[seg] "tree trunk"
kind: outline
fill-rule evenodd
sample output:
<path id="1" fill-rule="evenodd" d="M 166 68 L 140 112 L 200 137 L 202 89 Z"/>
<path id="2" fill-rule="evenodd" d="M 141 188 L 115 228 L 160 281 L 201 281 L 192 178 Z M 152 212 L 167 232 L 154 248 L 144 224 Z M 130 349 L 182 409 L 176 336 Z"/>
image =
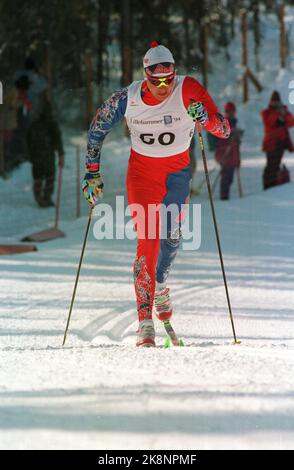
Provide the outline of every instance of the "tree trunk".
<path id="1" fill-rule="evenodd" d="M 103 92 L 103 88 L 105 79 L 107 79 L 107 69 L 105 72 L 105 64 L 104 55 L 106 51 L 107 47 L 108 40 L 109 20 L 111 11 L 110 10 L 110 2 L 106 2 L 102 0 L 97 0 L 97 20 L 98 32 L 97 37 L 98 41 L 97 58 L 97 80 L 99 88 L 99 100 L 100 104 L 104 99 Z"/>
<path id="2" fill-rule="evenodd" d="M 49 41 L 47 41 L 46 44 L 46 65 L 45 63 L 47 81 L 48 85 L 47 86 L 47 96 L 49 101 L 52 102 L 53 83 L 52 68 L 52 60 L 51 45 Z"/>
<path id="3" fill-rule="evenodd" d="M 98 37 L 97 60 L 97 80 L 99 88 L 99 103 L 100 101 L 101 103 L 103 94 L 102 90 L 103 82 L 103 50 L 104 46 L 103 27 L 102 3 L 102 0 L 98 0 L 98 7 L 97 11 L 98 21 L 97 20 L 98 28 Z"/>
<path id="4" fill-rule="evenodd" d="M 185 65 L 186 71 L 188 74 L 191 63 L 191 43 L 189 27 L 189 14 L 185 5 L 183 5 L 182 9 L 183 21 L 184 31 L 185 51 Z"/>
<path id="5" fill-rule="evenodd" d="M 242 42 L 242 55 L 243 77 L 243 102 L 245 103 L 247 102 L 249 97 L 248 92 L 248 77 L 247 73 L 248 59 L 247 38 L 247 14 L 246 10 L 242 10 L 241 13 L 241 20 Z"/>
<path id="6" fill-rule="evenodd" d="M 92 57 L 92 53 L 90 49 L 85 50 L 85 60 L 86 78 L 87 100 L 87 122 L 88 126 L 89 126 L 92 120 L 93 110 L 93 97 L 92 86 L 93 76 Z"/>
<path id="7" fill-rule="evenodd" d="M 206 88 L 208 84 L 208 23 L 203 20 L 200 27 L 199 42 L 199 48 L 201 52 L 201 66 L 202 76 L 203 86 Z"/>
<path id="8" fill-rule="evenodd" d="M 279 10 L 278 17 L 279 15 L 280 33 L 280 64 L 282 68 L 285 68 L 286 64 L 286 35 L 284 19 L 284 13 L 285 9 L 283 4 L 279 6 Z"/>
<path id="9" fill-rule="evenodd" d="M 132 23 L 131 4 L 131 0 L 122 0 L 122 20 L 121 29 L 122 61 L 122 85 L 126 86 L 131 83 L 133 79 L 132 60 L 132 51 L 131 47 L 132 31 Z M 125 120 L 124 122 L 124 133 L 126 137 L 129 137 L 129 133 Z"/>
<path id="10" fill-rule="evenodd" d="M 235 38 L 235 10 L 234 1 L 233 1 L 231 2 L 230 3 L 230 34 L 231 40 Z"/>
<path id="11" fill-rule="evenodd" d="M 131 1 L 132 0 L 123 0 L 122 3 L 122 81 L 123 87 L 131 83 L 133 75 L 132 70 L 132 51 L 131 47 L 132 29 Z"/>
<path id="12" fill-rule="evenodd" d="M 256 69 L 259 73 L 260 70 L 259 55 L 260 40 L 259 17 L 259 5 L 257 0 L 253 1 L 253 21 L 254 41 L 254 47 L 255 63 Z"/>
<path id="13" fill-rule="evenodd" d="M 0 101 L 0 176 L 4 177 L 5 175 L 4 152 L 4 125 L 3 106 L 3 105 L 0 99 Z M 0 83 L 1 90 L 0 91 L 2 90 L 2 84 Z M 0 93 L 0 97 L 2 94 L 3 93 Z"/>
<path id="14" fill-rule="evenodd" d="M 203 84 L 206 89 L 208 85 L 208 46 L 209 28 L 208 23 L 205 23 L 203 27 Z"/>

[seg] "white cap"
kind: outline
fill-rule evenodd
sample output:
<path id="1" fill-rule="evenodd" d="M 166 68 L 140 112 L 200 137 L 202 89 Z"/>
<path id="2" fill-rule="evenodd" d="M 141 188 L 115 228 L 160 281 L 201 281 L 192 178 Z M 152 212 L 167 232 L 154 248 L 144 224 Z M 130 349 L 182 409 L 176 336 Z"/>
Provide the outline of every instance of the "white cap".
<path id="1" fill-rule="evenodd" d="M 143 62 L 143 66 L 144 68 L 157 64 L 165 62 L 173 63 L 174 64 L 175 62 L 172 54 L 170 50 L 164 46 L 163 45 L 159 45 L 155 42 L 151 43 L 151 47 L 147 52 L 144 57 Z"/>

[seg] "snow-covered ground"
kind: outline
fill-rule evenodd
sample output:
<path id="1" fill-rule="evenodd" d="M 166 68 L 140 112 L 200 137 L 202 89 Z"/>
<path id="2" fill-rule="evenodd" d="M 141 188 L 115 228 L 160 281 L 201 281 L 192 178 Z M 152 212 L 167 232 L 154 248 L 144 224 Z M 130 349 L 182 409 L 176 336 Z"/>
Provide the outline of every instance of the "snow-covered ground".
<path id="1" fill-rule="evenodd" d="M 180 251 L 170 278 L 170 284 L 175 312 L 173 324 L 187 347 L 163 349 L 165 334 L 157 321 L 157 349 L 135 349 L 136 317 L 132 275 L 136 241 L 122 240 L 96 240 L 91 231 L 86 251 L 66 345 L 61 346 L 87 219 L 88 204 L 82 202 L 83 217 L 75 219 L 75 149 L 68 139 L 64 179 L 61 229 L 66 233 L 66 238 L 38 245 L 38 253 L 0 257 L 0 449 L 275 449 L 294 449 L 294 252 L 293 183 L 264 192 L 261 188 L 261 173 L 265 162 L 260 150 L 261 135 L 260 120 L 254 101 L 239 110 L 246 130 L 242 152 L 243 156 L 241 172 L 245 198 L 239 199 L 235 187 L 232 199 L 227 202 L 216 200 L 216 209 L 237 335 L 241 345 L 234 345 L 211 217 L 205 189 L 191 201 L 202 205 L 202 242 L 199 251 Z M 13 243 L 22 236 L 50 225 L 55 211 L 38 209 L 33 202 L 29 166 L 25 164 L 8 180 L 0 183 L 1 243 Z M 113 204 L 115 194 L 124 194 L 124 177 L 128 155 L 128 142 L 114 139 L 106 143 L 103 155 L 103 168 L 106 186 L 105 201 Z M 271 84 L 260 98 L 260 109 L 265 106 L 273 86 L 287 87 L 290 72 L 273 76 Z M 294 175 L 294 157 L 288 154 L 284 160 Z M 194 184 L 198 185 L 204 175 L 199 171 Z M 210 167 L 214 165 L 210 154 Z"/>
<path id="2" fill-rule="evenodd" d="M 164 448 L 168 449 L 251 448 L 294 448 L 294 335 L 293 318 L 294 306 L 293 183 L 263 194 L 225 203 L 216 202 L 237 335 L 242 341 L 242 345 L 233 345 L 229 319 L 208 204 L 202 203 L 203 228 L 201 249 L 197 252 L 181 251 L 170 279 L 175 311 L 174 325 L 185 342 L 186 348 L 163 349 L 164 337 L 161 325 L 157 323 L 157 350 L 138 350 L 134 347 L 136 324 L 132 282 L 132 264 L 135 248 L 134 241 L 98 241 L 91 237 L 86 252 L 69 334 L 65 348 L 61 346 L 86 220 L 61 224 L 68 237 L 40 246 L 40 252 L 12 257 L 1 257 L 0 322 L 1 326 L 0 407 L 0 448 Z"/>

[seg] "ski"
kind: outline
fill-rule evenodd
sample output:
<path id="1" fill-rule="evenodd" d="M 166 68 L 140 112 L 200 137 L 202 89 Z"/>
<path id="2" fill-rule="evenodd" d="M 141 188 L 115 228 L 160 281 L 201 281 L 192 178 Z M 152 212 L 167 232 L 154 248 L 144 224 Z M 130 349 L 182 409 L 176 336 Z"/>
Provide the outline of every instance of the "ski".
<path id="1" fill-rule="evenodd" d="M 175 346 L 184 346 L 182 339 L 179 339 L 174 330 L 169 320 L 167 320 L 162 322 L 164 326 L 166 332 L 168 336 L 166 339 L 165 344 L 165 348 L 169 348 L 171 344 L 171 343 Z"/>

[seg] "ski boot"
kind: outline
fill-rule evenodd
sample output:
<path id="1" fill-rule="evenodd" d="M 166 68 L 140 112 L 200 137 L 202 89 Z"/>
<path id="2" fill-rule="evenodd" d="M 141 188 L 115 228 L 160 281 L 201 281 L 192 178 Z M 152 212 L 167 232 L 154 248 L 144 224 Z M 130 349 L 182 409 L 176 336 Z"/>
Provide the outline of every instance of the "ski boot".
<path id="1" fill-rule="evenodd" d="M 168 336 L 167 337 L 165 343 L 165 347 L 169 348 L 171 343 L 175 346 L 185 346 L 182 340 L 178 338 L 170 322 L 173 312 L 173 310 L 169 293 L 171 290 L 164 285 L 162 287 L 158 286 L 154 297 L 154 307 L 157 318 L 161 321 Z"/>
<path id="2" fill-rule="evenodd" d="M 155 347 L 155 333 L 154 324 L 152 319 L 148 320 L 144 320 L 139 322 L 139 327 L 137 331 L 137 341 L 136 346 L 139 347 Z"/>
<path id="3" fill-rule="evenodd" d="M 161 321 L 167 321 L 171 318 L 173 311 L 169 293 L 170 289 L 164 286 L 162 289 L 158 290 L 155 292 L 154 301 L 154 307 L 157 318 Z"/>

